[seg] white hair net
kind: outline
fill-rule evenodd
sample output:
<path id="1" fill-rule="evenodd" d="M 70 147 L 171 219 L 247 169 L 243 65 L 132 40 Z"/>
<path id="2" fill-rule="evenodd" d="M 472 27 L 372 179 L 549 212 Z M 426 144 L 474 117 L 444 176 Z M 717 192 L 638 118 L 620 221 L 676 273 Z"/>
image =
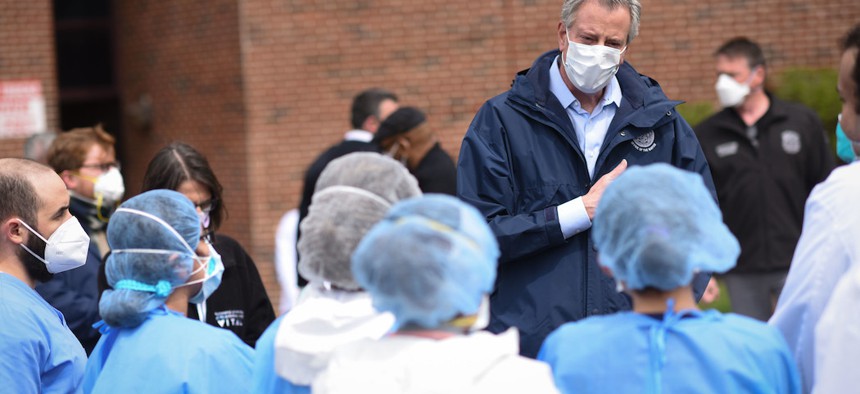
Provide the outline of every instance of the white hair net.
<path id="1" fill-rule="evenodd" d="M 638 290 L 651 287 L 663 290 L 670 290 L 689 284 L 695 271 L 724 272 L 734 266 L 740 250 L 737 240 L 723 223 L 721 213 L 700 175 L 660 163 L 629 168 L 608 187 L 598 205 L 593 224 L 593 237 L 600 254 L 600 264 L 611 269 L 616 279 L 625 282 L 628 288 Z"/>
<path id="2" fill-rule="evenodd" d="M 474 208 L 453 197 L 442 195 L 427 195 L 423 197 L 406 200 L 395 205 L 386 217 L 369 232 L 359 245 L 352 258 L 352 268 L 357 282 L 371 294 L 375 308 L 381 311 L 388 311 L 395 315 L 398 326 L 414 324 L 429 328 L 437 327 L 460 315 L 469 315 L 477 313 L 484 295 L 491 292 L 495 279 L 499 252 L 496 240 L 482 215 Z"/>
<path id="3" fill-rule="evenodd" d="M 329 163 L 319 177 L 307 217 L 300 223 L 301 235 L 297 245 L 300 257 L 298 268 L 300 274 L 311 282 L 328 282 L 342 289 L 355 290 L 361 288 L 354 280 L 350 267 L 350 256 L 366 232 L 384 216 L 391 206 L 399 200 L 421 194 L 416 180 L 402 164 L 388 157 L 376 153 L 360 152 L 346 155 Z"/>
<path id="4" fill-rule="evenodd" d="M 127 287 L 105 291 L 99 303 L 100 315 L 109 326 L 134 327 L 142 323 L 150 311 L 162 305 L 174 286 L 185 283 L 192 272 L 195 253 L 201 231 L 198 217 L 193 203 L 181 193 L 168 190 L 153 190 L 127 200 L 112 216 L 107 232 L 108 243 L 112 251 L 107 259 L 105 271 L 108 283 L 115 288 L 120 281 L 133 284 L 140 289 L 134 290 Z M 154 253 L 150 251 L 163 251 L 163 253 Z M 152 290 L 143 290 L 149 286 Z"/>

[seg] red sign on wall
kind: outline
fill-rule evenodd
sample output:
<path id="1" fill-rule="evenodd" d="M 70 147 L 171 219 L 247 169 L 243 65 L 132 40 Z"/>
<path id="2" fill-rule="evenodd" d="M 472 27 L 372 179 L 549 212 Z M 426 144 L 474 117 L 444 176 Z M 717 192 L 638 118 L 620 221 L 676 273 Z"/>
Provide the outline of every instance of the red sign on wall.
<path id="1" fill-rule="evenodd" d="M 27 137 L 33 134 L 46 131 L 46 118 L 45 103 L 40 80 L 25 80 L 11 81 L 0 81 L 0 138 L 20 138 Z"/>

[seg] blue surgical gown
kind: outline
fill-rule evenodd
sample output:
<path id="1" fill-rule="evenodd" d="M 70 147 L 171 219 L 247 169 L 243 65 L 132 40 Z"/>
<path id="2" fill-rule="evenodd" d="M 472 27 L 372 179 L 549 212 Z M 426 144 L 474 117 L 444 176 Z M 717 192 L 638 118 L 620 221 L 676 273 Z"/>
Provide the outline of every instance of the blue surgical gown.
<path id="1" fill-rule="evenodd" d="M 271 324 L 257 341 L 251 392 L 260 394 L 267 393 L 296 394 L 309 394 L 311 389 L 307 386 L 297 386 L 286 380 L 277 374 L 275 370 L 275 339 L 281 323 L 286 315 L 282 315 Z"/>
<path id="2" fill-rule="evenodd" d="M 723 315 L 715 311 L 685 311 L 677 314 L 670 313 L 659 319 L 646 315 L 630 312 L 588 318 L 578 322 L 565 324 L 553 332 L 543 344 L 538 359 L 550 363 L 556 384 L 564 393 L 800 393 L 799 374 L 782 335 L 773 328 L 752 319 L 732 314 Z"/>
<path id="3" fill-rule="evenodd" d="M 230 331 L 214 327 L 169 310 L 163 306 L 151 312 L 141 325 L 133 328 L 111 327 L 106 329 L 91 355 L 86 367 L 83 388 L 85 393 L 238 393 L 249 391 L 254 351 Z"/>
<path id="4" fill-rule="evenodd" d="M 19 394 L 38 393 L 66 393 L 79 391 L 86 362 L 86 355 L 82 347 L 66 324 L 62 314 L 50 305 L 31 288 L 17 278 L 5 273 L 0 273 L 0 387 L 0 391 Z"/>

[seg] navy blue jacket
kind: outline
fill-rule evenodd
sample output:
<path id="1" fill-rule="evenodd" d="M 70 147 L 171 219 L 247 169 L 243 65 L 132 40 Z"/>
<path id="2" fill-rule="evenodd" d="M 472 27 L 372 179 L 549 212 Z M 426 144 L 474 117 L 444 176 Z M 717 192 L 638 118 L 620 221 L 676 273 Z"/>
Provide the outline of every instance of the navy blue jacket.
<path id="1" fill-rule="evenodd" d="M 616 291 L 614 281 L 602 273 L 596 261 L 597 255 L 589 229 L 564 240 L 557 216 L 557 206 L 587 193 L 593 183 L 625 159 L 631 166 L 663 162 L 701 174 L 716 199 L 708 165 L 693 131 L 675 109 L 680 102 L 668 100 L 656 81 L 639 74 L 627 63 L 622 64 L 617 74 L 623 97 L 603 143 L 595 167 L 593 179 L 589 176 L 584 156 L 578 145 L 572 123 L 554 94 L 549 89 L 549 67 L 559 51 L 555 50 L 542 54 L 529 70 L 518 73 L 510 90 L 487 101 L 474 118 L 463 141 L 459 157 L 457 180 L 458 196 L 479 209 L 486 217 L 499 242 L 501 253 L 495 290 L 491 297 L 491 322 L 488 330 L 497 333 L 515 325 L 521 333 L 521 354 L 534 358 L 545 336 L 565 322 L 578 320 L 588 316 L 630 309 L 630 298 Z M 701 275 L 693 282 L 698 297 L 707 283 L 708 275 Z"/>

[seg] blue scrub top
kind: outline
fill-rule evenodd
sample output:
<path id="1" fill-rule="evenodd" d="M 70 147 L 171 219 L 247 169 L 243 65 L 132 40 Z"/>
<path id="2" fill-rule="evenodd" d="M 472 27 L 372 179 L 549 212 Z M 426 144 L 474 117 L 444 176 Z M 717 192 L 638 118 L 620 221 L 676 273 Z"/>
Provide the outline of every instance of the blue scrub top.
<path id="1" fill-rule="evenodd" d="M 62 314 L 50 305 L 31 288 L 18 279 L 8 274 L 0 272 L 0 386 L 0 391 L 19 394 L 38 393 L 60 393 L 79 392 L 86 362 L 86 355 L 81 345 L 67 326 Z"/>
<path id="2" fill-rule="evenodd" d="M 254 365 L 252 387 L 251 392 L 260 394 L 269 393 L 296 394 L 309 394 L 311 389 L 307 386 L 295 386 L 290 382 L 284 379 L 275 372 L 275 339 L 282 321 L 286 314 L 278 318 L 269 326 L 258 340 L 256 344 L 256 351 Z"/>
<path id="3" fill-rule="evenodd" d="M 723 315 L 716 311 L 685 311 L 678 314 L 670 314 L 662 320 L 650 316 L 629 312 L 593 317 L 577 322 L 565 324 L 551 334 L 543 344 L 538 359 L 550 363 L 556 384 L 563 393 L 589 393 L 593 392 L 622 393 L 671 393 L 678 392 L 715 393 L 800 393 L 799 376 L 793 359 L 781 334 L 773 328 L 755 320 L 734 314 Z"/>
<path id="4" fill-rule="evenodd" d="M 163 306 L 152 312 L 140 326 L 132 328 L 112 327 L 108 328 L 96 346 L 87 364 L 83 387 L 85 393 L 129 393 L 133 392 L 162 393 L 241 393 L 249 390 L 254 351 L 230 331 L 210 326 L 197 320 L 190 319 Z"/>

